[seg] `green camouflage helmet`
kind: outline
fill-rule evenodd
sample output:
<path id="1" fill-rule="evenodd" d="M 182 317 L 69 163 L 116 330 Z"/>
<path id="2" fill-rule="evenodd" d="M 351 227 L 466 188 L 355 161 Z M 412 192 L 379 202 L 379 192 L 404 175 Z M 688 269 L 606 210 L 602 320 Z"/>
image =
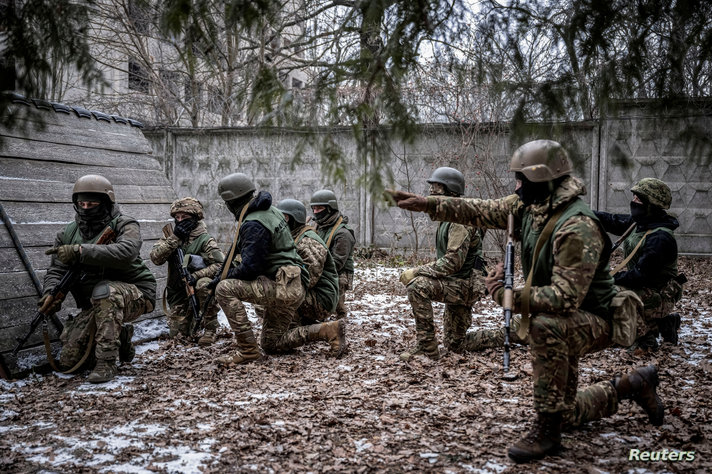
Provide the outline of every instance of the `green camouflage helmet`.
<path id="1" fill-rule="evenodd" d="M 190 214 L 198 218 L 198 220 L 202 220 L 204 218 L 203 207 L 199 200 L 195 198 L 191 197 L 186 197 L 174 201 L 171 206 L 170 211 L 170 216 L 174 218 L 176 214 L 180 212 Z"/>
<path id="2" fill-rule="evenodd" d="M 464 175 L 456 169 L 449 167 L 440 167 L 434 170 L 427 182 L 431 184 L 436 183 L 442 184 L 449 192 L 460 196 L 464 194 L 465 184 Z"/>
<path id="3" fill-rule="evenodd" d="M 112 203 L 115 203 L 115 198 L 113 186 L 108 179 L 100 175 L 86 175 L 81 177 L 75 182 L 72 193 L 72 200 L 76 203 L 78 194 L 101 194 L 107 196 Z"/>
<path id="4" fill-rule="evenodd" d="M 310 202 L 310 206 L 322 206 L 329 207 L 334 210 L 338 212 L 338 206 L 336 196 L 333 191 L 327 189 L 323 189 L 316 192 L 312 195 Z"/>
<path id="5" fill-rule="evenodd" d="M 251 179 L 242 173 L 233 173 L 221 179 L 218 184 L 218 192 L 221 198 L 227 202 L 247 195 L 257 190 Z"/>
<path id="6" fill-rule="evenodd" d="M 284 214 L 291 216 L 297 223 L 302 225 L 306 223 L 306 209 L 305 205 L 301 202 L 295 199 L 285 199 L 280 201 L 276 207 Z"/>
<path id="7" fill-rule="evenodd" d="M 567 152 L 559 143 L 551 140 L 536 140 L 527 143 L 518 148 L 514 153 L 511 159 L 510 166 L 510 171 L 515 172 L 521 172 L 530 182 L 544 182 L 551 181 L 562 176 L 569 175 L 572 171 L 572 166 Z"/>
<path id="8" fill-rule="evenodd" d="M 644 178 L 632 187 L 631 192 L 639 196 L 640 199 L 663 209 L 669 209 L 672 201 L 671 190 L 663 181 L 655 178 Z"/>

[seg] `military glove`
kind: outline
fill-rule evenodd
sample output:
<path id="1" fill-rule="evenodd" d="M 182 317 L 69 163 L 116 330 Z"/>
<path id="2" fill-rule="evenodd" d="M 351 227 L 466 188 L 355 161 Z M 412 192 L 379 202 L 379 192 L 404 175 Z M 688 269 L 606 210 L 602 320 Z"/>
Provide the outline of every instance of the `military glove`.
<path id="1" fill-rule="evenodd" d="M 206 287 L 211 291 L 215 289 L 221 280 L 221 277 L 219 273 L 218 275 L 213 278 L 213 279 Z"/>
<path id="2" fill-rule="evenodd" d="M 485 285 L 487 290 L 490 295 L 494 298 L 495 292 L 500 288 L 504 287 L 504 265 L 500 261 L 495 267 L 485 278 Z"/>
<path id="3" fill-rule="evenodd" d="M 58 260 L 67 265 L 70 265 L 78 262 L 80 257 L 80 244 L 73 244 L 71 245 L 61 245 L 57 247 L 53 247 L 45 251 L 45 254 L 48 255 L 56 254 Z"/>
<path id="4" fill-rule="evenodd" d="M 411 268 L 406 270 L 401 273 L 400 278 L 401 283 L 402 283 L 407 286 L 417 275 L 417 268 Z"/>
<path id="5" fill-rule="evenodd" d="M 193 287 L 195 287 L 197 283 L 197 280 L 193 274 L 188 274 L 187 277 L 187 284 Z"/>
<path id="6" fill-rule="evenodd" d="M 427 208 L 427 200 L 425 197 L 411 193 L 401 191 L 389 190 L 385 190 L 386 195 L 393 199 L 398 207 L 412 211 L 425 211 Z"/>
<path id="7" fill-rule="evenodd" d="M 182 240 L 187 239 L 193 229 L 197 227 L 198 223 L 197 219 L 191 219 L 185 219 L 179 222 L 175 227 L 173 231 L 174 235 L 178 238 Z"/>

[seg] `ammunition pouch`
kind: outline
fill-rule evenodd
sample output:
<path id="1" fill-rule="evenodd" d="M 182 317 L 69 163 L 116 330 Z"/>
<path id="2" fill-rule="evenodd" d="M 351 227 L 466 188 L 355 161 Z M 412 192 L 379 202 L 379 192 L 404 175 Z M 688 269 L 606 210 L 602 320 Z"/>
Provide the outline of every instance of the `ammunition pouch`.
<path id="1" fill-rule="evenodd" d="M 93 289 L 91 299 L 93 303 L 95 303 L 100 300 L 107 298 L 110 294 L 110 290 L 109 281 L 103 280 L 96 284 Z"/>
<path id="2" fill-rule="evenodd" d="M 645 334 L 647 330 L 643 317 L 643 310 L 644 306 L 642 300 L 634 291 L 625 289 L 620 289 L 612 300 L 611 305 L 611 339 L 614 344 L 624 347 L 629 347 L 641 336 Z"/>

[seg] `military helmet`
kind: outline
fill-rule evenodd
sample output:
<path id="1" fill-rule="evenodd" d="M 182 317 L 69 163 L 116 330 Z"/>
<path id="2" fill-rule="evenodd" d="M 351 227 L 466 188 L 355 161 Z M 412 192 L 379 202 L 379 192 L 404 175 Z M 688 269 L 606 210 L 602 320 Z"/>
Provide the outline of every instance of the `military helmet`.
<path id="1" fill-rule="evenodd" d="M 170 209 L 170 216 L 174 218 L 176 214 L 180 212 L 190 214 L 196 217 L 200 220 L 204 218 L 203 207 L 200 201 L 193 197 L 186 197 L 184 198 L 178 199 L 173 202 Z"/>
<path id="2" fill-rule="evenodd" d="M 93 194 L 101 194 L 107 196 L 112 203 L 115 203 L 115 196 L 113 187 L 109 180 L 100 175 L 86 175 L 81 177 L 75 182 L 72 193 L 72 200 L 76 202 L 78 194 L 92 193 Z"/>
<path id="3" fill-rule="evenodd" d="M 288 215 L 292 217 L 299 224 L 306 224 L 306 207 L 302 202 L 295 199 L 285 199 L 280 201 L 276 207 L 283 213 Z"/>
<path id="4" fill-rule="evenodd" d="M 338 207 L 337 200 L 336 196 L 333 191 L 327 189 L 323 189 L 315 192 L 312 196 L 310 202 L 310 206 L 316 206 L 316 205 L 328 207 L 338 212 Z"/>
<path id="5" fill-rule="evenodd" d="M 551 140 L 536 140 L 527 143 L 518 148 L 514 153 L 511 159 L 510 166 L 510 171 L 515 172 L 521 172 L 530 182 L 544 182 L 551 181 L 562 176 L 569 175 L 572 171 L 572 165 L 567 152 L 559 143 Z"/>
<path id="6" fill-rule="evenodd" d="M 667 184 L 660 180 L 655 178 L 643 178 L 631 188 L 631 192 L 639 196 L 643 200 L 655 206 L 665 209 L 669 209 L 672 201 L 671 191 Z"/>
<path id="7" fill-rule="evenodd" d="M 223 200 L 227 202 L 247 195 L 255 191 L 255 186 L 251 179 L 242 173 L 233 173 L 221 179 L 218 184 L 218 193 Z"/>
<path id="8" fill-rule="evenodd" d="M 436 183 L 442 184 L 449 192 L 459 195 L 464 195 L 465 184 L 464 175 L 456 169 L 449 167 L 440 167 L 434 170 L 427 182 L 431 184 Z"/>

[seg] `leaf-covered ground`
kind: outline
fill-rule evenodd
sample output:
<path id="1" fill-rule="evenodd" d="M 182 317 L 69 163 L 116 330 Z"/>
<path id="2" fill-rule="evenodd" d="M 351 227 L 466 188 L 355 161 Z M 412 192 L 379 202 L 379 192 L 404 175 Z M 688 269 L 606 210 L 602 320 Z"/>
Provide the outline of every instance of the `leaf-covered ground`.
<path id="1" fill-rule="evenodd" d="M 468 355 L 447 354 L 439 361 L 419 360 L 405 364 L 397 356 L 413 342 L 413 324 L 404 290 L 397 278 L 399 269 L 362 262 L 357 269 L 355 289 L 349 296 L 350 316 L 348 330 L 351 351 L 340 359 L 329 358 L 325 342 L 302 348 L 292 354 L 232 368 L 219 368 L 212 359 L 234 349 L 227 329 L 214 346 L 206 349 L 162 339 L 140 345 L 134 363 L 122 366 L 116 381 L 102 385 L 86 384 L 86 376 L 37 376 L 11 383 L 0 382 L 0 471 L 7 472 L 426 472 L 712 472 L 712 400 L 711 313 L 710 260 L 682 258 L 682 270 L 691 278 L 679 309 L 683 317 L 680 346 L 664 346 L 652 355 L 632 354 L 617 348 L 586 356 L 580 363 L 580 386 L 611 378 L 613 374 L 651 363 L 659 365 L 661 376 L 660 392 L 667 406 L 664 426 L 653 428 L 640 408 L 625 400 L 616 415 L 563 436 L 564 452 L 537 463 L 518 467 L 506 458 L 506 448 L 523 434 L 532 418 L 530 364 L 524 347 L 512 350 L 512 366 L 520 376 L 509 382 L 502 379 L 500 350 Z M 694 461 L 629 461 L 630 449 L 645 451 L 694 451 Z M 500 312 L 487 300 L 475 305 L 473 327 L 494 327 L 501 322 Z M 443 305 L 436 304 L 438 324 Z"/>

